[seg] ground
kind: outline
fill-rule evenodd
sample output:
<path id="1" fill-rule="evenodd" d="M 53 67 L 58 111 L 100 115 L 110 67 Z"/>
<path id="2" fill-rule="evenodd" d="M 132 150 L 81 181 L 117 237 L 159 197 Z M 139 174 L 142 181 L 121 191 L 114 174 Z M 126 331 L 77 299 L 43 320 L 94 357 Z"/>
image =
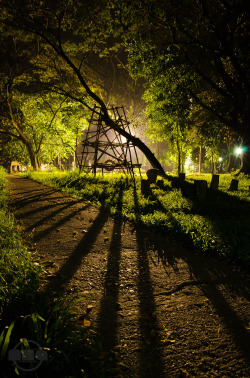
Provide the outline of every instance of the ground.
<path id="1" fill-rule="evenodd" d="M 213 257 L 204 256 L 196 251 L 188 249 L 179 241 L 138 228 L 118 217 L 111 217 L 108 213 L 59 191 L 24 178 L 10 175 L 10 206 L 17 220 L 22 226 L 35 262 L 45 267 L 45 275 L 40 290 L 49 296 L 64 292 L 86 298 L 85 302 L 91 310 L 89 314 L 92 326 L 98 331 L 105 350 L 113 350 L 119 357 L 125 377 L 250 377 L 250 279 L 249 274 Z"/>

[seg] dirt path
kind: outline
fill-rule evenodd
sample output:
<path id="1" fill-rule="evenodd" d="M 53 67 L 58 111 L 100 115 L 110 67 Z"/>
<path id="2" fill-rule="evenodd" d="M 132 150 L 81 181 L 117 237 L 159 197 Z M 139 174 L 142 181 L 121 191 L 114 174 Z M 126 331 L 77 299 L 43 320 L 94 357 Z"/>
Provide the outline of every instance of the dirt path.
<path id="1" fill-rule="evenodd" d="M 90 314 L 92 323 L 100 333 L 104 348 L 115 350 L 120 354 L 123 364 L 129 367 L 125 377 L 250 377 L 250 280 L 248 274 L 236 272 L 233 268 L 217 260 L 198 255 L 193 251 L 188 250 L 178 242 L 163 236 L 149 233 L 142 229 L 137 229 L 117 217 L 111 218 L 107 213 L 51 188 L 17 176 L 9 176 L 11 208 L 23 227 L 28 240 L 32 241 L 34 248 L 33 253 L 37 261 L 45 266 L 46 274 L 42 289 L 46 293 L 65 291 L 72 292 L 85 297 L 88 304 L 94 306 Z"/>

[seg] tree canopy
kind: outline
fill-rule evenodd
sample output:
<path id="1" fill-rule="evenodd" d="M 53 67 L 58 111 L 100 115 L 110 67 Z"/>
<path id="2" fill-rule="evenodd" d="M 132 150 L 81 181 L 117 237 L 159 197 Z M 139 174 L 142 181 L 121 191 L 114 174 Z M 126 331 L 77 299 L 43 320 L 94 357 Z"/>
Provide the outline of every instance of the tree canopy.
<path id="1" fill-rule="evenodd" d="M 249 103 L 249 10 L 245 0 L 187 0 L 183 1 L 157 0 L 134 1 L 78 0 L 26 0 L 22 1 L 2 0 L 1 5 L 1 72 L 2 98 L 1 131 L 9 131 L 9 136 L 21 138 L 28 149 L 32 146 L 34 154 L 45 141 L 44 130 L 60 134 L 60 127 L 74 133 L 78 130 L 73 124 L 81 111 L 94 110 L 94 103 L 101 107 L 104 121 L 134 143 L 146 156 L 152 165 L 164 173 L 160 164 L 153 154 L 141 140 L 119 129 L 108 113 L 107 106 L 110 101 L 125 101 L 131 98 L 130 104 L 141 104 L 142 86 L 136 86 L 136 81 L 143 80 L 147 89 L 144 95 L 151 121 L 150 128 L 157 124 L 160 136 L 163 130 L 170 140 L 173 136 L 180 143 L 180 134 L 185 137 L 195 126 L 204 138 L 208 135 L 215 140 L 221 138 L 221 130 L 226 128 L 242 138 L 244 144 L 250 148 Z M 244 156 L 243 172 L 250 173 L 249 151 Z M 75 117 L 72 123 L 66 109 L 69 103 L 73 104 Z M 37 101 L 39 112 L 32 115 L 32 101 Z M 36 125 L 36 133 L 32 133 L 31 118 Z M 13 122 L 19 121 L 19 132 Z M 45 100 L 42 106 L 37 97 Z M 21 133 L 25 131 L 30 142 Z M 25 95 L 30 98 L 23 101 Z M 69 117 L 66 123 L 65 114 Z"/>
<path id="2" fill-rule="evenodd" d="M 143 76 L 147 79 L 148 93 L 157 103 L 164 102 L 164 111 L 167 117 L 172 114 L 181 121 L 183 117 L 187 121 L 197 121 L 197 111 L 199 111 L 199 119 L 205 121 L 205 125 L 209 119 L 210 126 L 220 123 L 232 130 L 242 138 L 244 144 L 250 149 L 249 106 L 250 71 L 249 58 L 249 25 L 250 21 L 249 8 L 247 2 L 243 0 L 227 0 L 219 1 L 213 0 L 157 1 L 134 2 L 134 6 L 137 22 L 133 30 L 133 36 L 127 35 L 127 46 L 131 67 L 135 75 Z M 249 153 L 245 154 L 243 171 L 250 172 Z"/>

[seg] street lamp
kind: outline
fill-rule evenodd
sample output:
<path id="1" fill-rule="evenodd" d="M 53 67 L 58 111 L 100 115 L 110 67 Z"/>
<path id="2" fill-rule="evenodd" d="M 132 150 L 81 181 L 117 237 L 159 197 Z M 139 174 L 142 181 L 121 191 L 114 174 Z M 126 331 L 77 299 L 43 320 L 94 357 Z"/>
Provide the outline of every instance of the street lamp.
<path id="1" fill-rule="evenodd" d="M 247 148 L 245 147 L 236 147 L 235 152 L 236 158 L 240 158 L 239 169 L 242 166 L 243 162 L 243 153 L 246 152 Z"/>
<path id="2" fill-rule="evenodd" d="M 222 173 L 222 164 L 223 158 L 222 157 L 218 157 L 220 158 L 218 159 L 220 164 L 219 167 L 219 173 Z"/>
<path id="3" fill-rule="evenodd" d="M 243 151 L 242 147 L 237 147 L 235 151 L 235 153 L 238 157 L 239 156 L 243 153 Z"/>

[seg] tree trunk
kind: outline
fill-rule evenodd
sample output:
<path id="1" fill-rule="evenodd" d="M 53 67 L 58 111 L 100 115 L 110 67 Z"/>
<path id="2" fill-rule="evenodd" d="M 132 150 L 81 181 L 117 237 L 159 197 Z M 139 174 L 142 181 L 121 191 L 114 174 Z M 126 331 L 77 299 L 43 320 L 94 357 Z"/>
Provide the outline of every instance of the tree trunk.
<path id="1" fill-rule="evenodd" d="M 201 170 L 202 160 L 202 146 L 200 146 L 199 159 L 199 174 L 201 174 Z"/>
<path id="2" fill-rule="evenodd" d="M 229 173 L 230 173 L 231 169 L 232 170 L 234 166 L 234 159 L 233 154 L 230 154 L 228 163 L 226 168 L 226 172 Z"/>
<path id="3" fill-rule="evenodd" d="M 183 152 L 182 151 L 182 155 L 181 166 L 182 164 L 181 168 L 181 172 L 184 173 L 185 167 L 186 154 L 185 157 Z"/>
<path id="4" fill-rule="evenodd" d="M 24 133 L 22 128 L 16 120 L 12 110 L 11 97 L 11 85 L 7 85 L 6 90 L 6 98 L 9 111 L 9 115 L 13 126 L 15 128 L 19 135 L 22 142 L 27 148 L 30 157 L 31 163 L 32 166 L 34 170 L 38 170 L 39 168 L 38 158 L 37 154 L 34 150 L 32 144 L 30 140 L 25 133 Z"/>
<path id="5" fill-rule="evenodd" d="M 242 145 L 241 147 L 243 152 L 242 153 L 240 157 L 241 161 L 240 164 L 240 168 L 238 174 L 241 173 L 243 173 L 247 175 L 250 175 L 250 130 L 249 123 L 248 125 L 246 122 L 245 127 L 249 129 L 245 130 L 245 134 L 246 135 L 242 136 Z"/>
<path id="6" fill-rule="evenodd" d="M 238 173 L 243 173 L 249 175 L 250 175 L 250 150 L 247 150 L 249 151 L 243 153 L 241 167 Z"/>
<path id="7" fill-rule="evenodd" d="M 167 176 L 163 168 L 158 160 L 150 149 L 138 138 L 132 135 L 123 129 L 118 126 L 109 116 L 106 107 L 102 107 L 102 110 L 104 114 L 103 116 L 103 120 L 107 126 L 108 126 L 115 130 L 120 134 L 126 138 L 128 140 L 134 144 L 134 146 L 138 147 L 141 151 L 146 157 L 152 166 L 154 168 L 159 170 L 159 175 L 166 178 Z"/>
<path id="8" fill-rule="evenodd" d="M 179 174 L 181 171 L 181 154 L 179 142 L 177 137 L 176 143 L 177 145 L 178 156 L 178 160 L 177 173 Z"/>
<path id="9" fill-rule="evenodd" d="M 28 151 L 31 162 L 31 164 L 34 170 L 37 171 L 39 170 L 39 166 L 37 154 L 35 152 L 31 144 L 26 142 L 26 144 L 25 142 Z"/>

